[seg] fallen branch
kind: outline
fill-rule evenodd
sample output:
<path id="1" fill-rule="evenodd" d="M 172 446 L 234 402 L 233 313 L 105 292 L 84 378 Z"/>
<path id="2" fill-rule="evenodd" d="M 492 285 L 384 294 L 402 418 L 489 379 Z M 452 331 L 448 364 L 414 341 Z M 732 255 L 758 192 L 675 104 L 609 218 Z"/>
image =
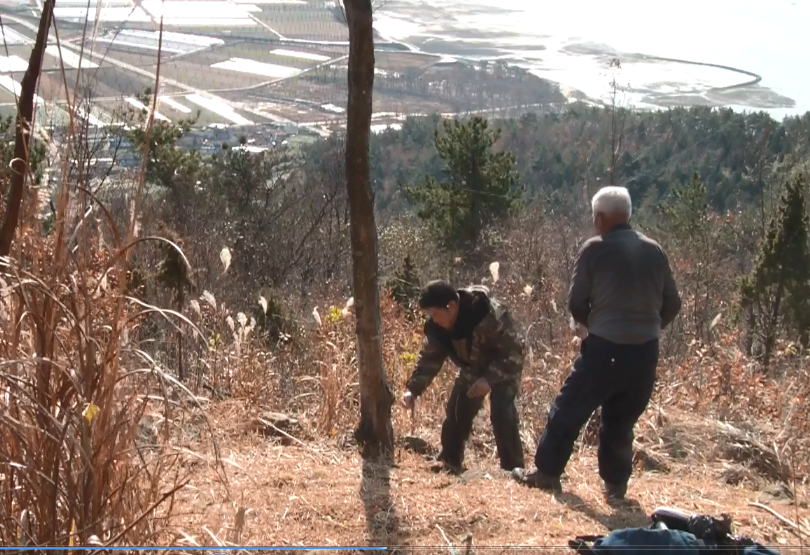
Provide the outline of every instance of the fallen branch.
<path id="1" fill-rule="evenodd" d="M 749 506 L 751 506 L 760 509 L 769 513 L 790 528 L 788 529 L 800 538 L 810 535 L 810 531 L 803 529 L 802 526 L 794 522 L 783 516 L 773 509 L 763 504 L 756 502 L 749 502 Z"/>
<path id="2" fill-rule="evenodd" d="M 451 554 L 452 555 L 458 555 L 452 544 L 443 530 L 438 524 L 435 525 L 438 530 L 439 530 L 445 541 L 448 545 L 448 548 Z"/>
<path id="3" fill-rule="evenodd" d="M 106 543 L 106 547 L 114 546 L 118 541 L 125 537 L 127 533 L 140 523 L 143 519 L 150 515 L 156 508 L 173 495 L 188 484 L 189 480 L 187 479 L 175 485 L 172 489 L 168 491 L 146 511 L 145 511 L 122 531 Z"/>
<path id="4" fill-rule="evenodd" d="M 258 416 L 255 420 L 277 432 L 281 435 L 298 444 L 319 457 L 325 461 L 329 461 L 328 457 L 319 452 L 306 443 L 288 433 L 276 426 L 271 422 Z"/>

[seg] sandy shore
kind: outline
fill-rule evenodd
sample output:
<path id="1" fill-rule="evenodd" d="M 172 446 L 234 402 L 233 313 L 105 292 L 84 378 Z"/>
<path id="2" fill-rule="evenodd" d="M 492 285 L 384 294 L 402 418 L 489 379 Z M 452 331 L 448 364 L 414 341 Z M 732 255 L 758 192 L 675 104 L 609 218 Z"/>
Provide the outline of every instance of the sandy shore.
<path id="1" fill-rule="evenodd" d="M 553 36 L 542 31 L 547 29 L 539 22 L 534 33 L 520 28 L 520 18 L 526 16 L 522 12 L 473 4 L 456 3 L 446 0 L 430 3 L 429 12 L 419 0 L 390 0 L 375 15 L 375 26 L 381 35 L 406 43 L 422 51 L 469 61 L 500 60 L 519 66 L 542 78 L 554 81 L 597 103 L 609 101 L 611 85 L 614 77 L 621 91 L 621 103 L 639 108 L 661 108 L 686 105 L 725 106 L 746 110 L 766 110 L 777 118 L 801 111 L 795 99 L 771 89 L 758 73 L 747 67 L 737 67 L 704 59 L 652 56 L 643 52 L 624 52 L 605 44 L 578 37 Z M 621 70 L 615 70 L 609 63 L 616 57 L 621 61 Z"/>

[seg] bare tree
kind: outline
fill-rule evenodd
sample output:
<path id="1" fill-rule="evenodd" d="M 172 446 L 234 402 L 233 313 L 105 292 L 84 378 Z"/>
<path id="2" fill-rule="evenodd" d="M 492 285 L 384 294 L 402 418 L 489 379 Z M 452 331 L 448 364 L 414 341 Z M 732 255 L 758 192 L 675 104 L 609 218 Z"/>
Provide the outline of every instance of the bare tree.
<path id="1" fill-rule="evenodd" d="M 34 98 L 40 74 L 45 49 L 53 14 L 54 0 L 46 0 L 44 3 L 36 39 L 29 58 L 29 63 L 21 83 L 16 124 L 15 144 L 11 168 L 10 187 L 5 217 L 0 228 L 0 256 L 9 256 L 13 240 L 18 225 L 21 206 L 24 194 L 25 182 L 29 173 L 29 160 L 31 148 L 31 138 L 34 133 Z"/>
<path id="2" fill-rule="evenodd" d="M 378 283 L 378 242 L 369 169 L 369 145 L 372 110 L 372 93 L 374 78 L 374 54 L 371 0 L 343 0 L 349 29 L 350 50 L 348 64 L 348 90 L 346 152 L 346 174 L 350 213 L 351 242 L 353 265 L 353 286 L 356 314 L 357 355 L 360 387 L 360 420 L 354 437 L 363 448 L 363 458 L 374 458 L 390 455 L 393 450 L 393 432 L 391 417 L 393 398 L 383 366 L 380 297 Z"/>
<path id="3" fill-rule="evenodd" d="M 615 171 L 624 141 L 625 124 L 627 113 L 627 109 L 617 106 L 617 100 L 619 88 L 615 72 L 610 83 L 611 89 L 610 95 L 611 101 L 611 131 L 610 135 L 611 151 L 611 158 L 609 170 L 609 185 L 615 185 Z M 610 67 L 621 71 L 621 64 L 618 58 L 610 59 Z"/>

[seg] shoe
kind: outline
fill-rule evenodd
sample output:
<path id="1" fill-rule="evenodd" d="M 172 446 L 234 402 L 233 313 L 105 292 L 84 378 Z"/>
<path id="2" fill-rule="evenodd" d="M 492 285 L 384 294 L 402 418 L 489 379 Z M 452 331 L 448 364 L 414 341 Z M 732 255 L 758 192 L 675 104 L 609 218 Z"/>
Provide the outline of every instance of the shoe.
<path id="1" fill-rule="evenodd" d="M 459 475 L 463 474 L 464 470 L 462 466 L 453 465 L 442 461 L 438 461 L 430 464 L 430 470 L 435 473 L 440 473 L 445 472 L 449 474 L 455 475 Z"/>
<path id="2" fill-rule="evenodd" d="M 543 474 L 537 470 L 529 472 L 525 469 L 521 468 L 516 468 L 511 472 L 514 479 L 523 485 L 530 487 L 537 488 L 549 492 L 561 492 L 562 488 L 560 478 L 548 476 Z"/>
<path id="3" fill-rule="evenodd" d="M 506 471 L 511 472 L 517 468 L 523 468 L 526 462 L 522 461 L 512 462 L 506 461 L 508 462 L 501 461 L 500 468 Z"/>
<path id="4" fill-rule="evenodd" d="M 433 459 L 429 469 L 435 473 L 447 472 L 447 473 L 455 475 L 461 475 L 464 471 L 463 464 L 456 464 L 456 463 L 447 461 L 441 453 L 440 455 Z"/>
<path id="5" fill-rule="evenodd" d="M 619 501 L 624 500 L 626 495 L 627 489 L 627 484 L 611 484 L 605 481 L 605 495 L 609 501 Z"/>

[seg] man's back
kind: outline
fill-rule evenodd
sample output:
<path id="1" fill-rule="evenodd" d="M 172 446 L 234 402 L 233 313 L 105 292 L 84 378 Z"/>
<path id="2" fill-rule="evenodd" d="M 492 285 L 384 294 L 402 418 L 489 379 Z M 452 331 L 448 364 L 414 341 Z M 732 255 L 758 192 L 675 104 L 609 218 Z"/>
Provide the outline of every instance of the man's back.
<path id="1" fill-rule="evenodd" d="M 656 242 L 627 225 L 619 225 L 604 235 L 591 238 L 583 245 L 578 258 L 569 298 L 569 307 L 575 320 L 587 325 L 589 333 L 619 344 L 641 344 L 659 337 L 661 329 L 665 328 L 679 312 L 681 303 L 666 255 Z"/>

